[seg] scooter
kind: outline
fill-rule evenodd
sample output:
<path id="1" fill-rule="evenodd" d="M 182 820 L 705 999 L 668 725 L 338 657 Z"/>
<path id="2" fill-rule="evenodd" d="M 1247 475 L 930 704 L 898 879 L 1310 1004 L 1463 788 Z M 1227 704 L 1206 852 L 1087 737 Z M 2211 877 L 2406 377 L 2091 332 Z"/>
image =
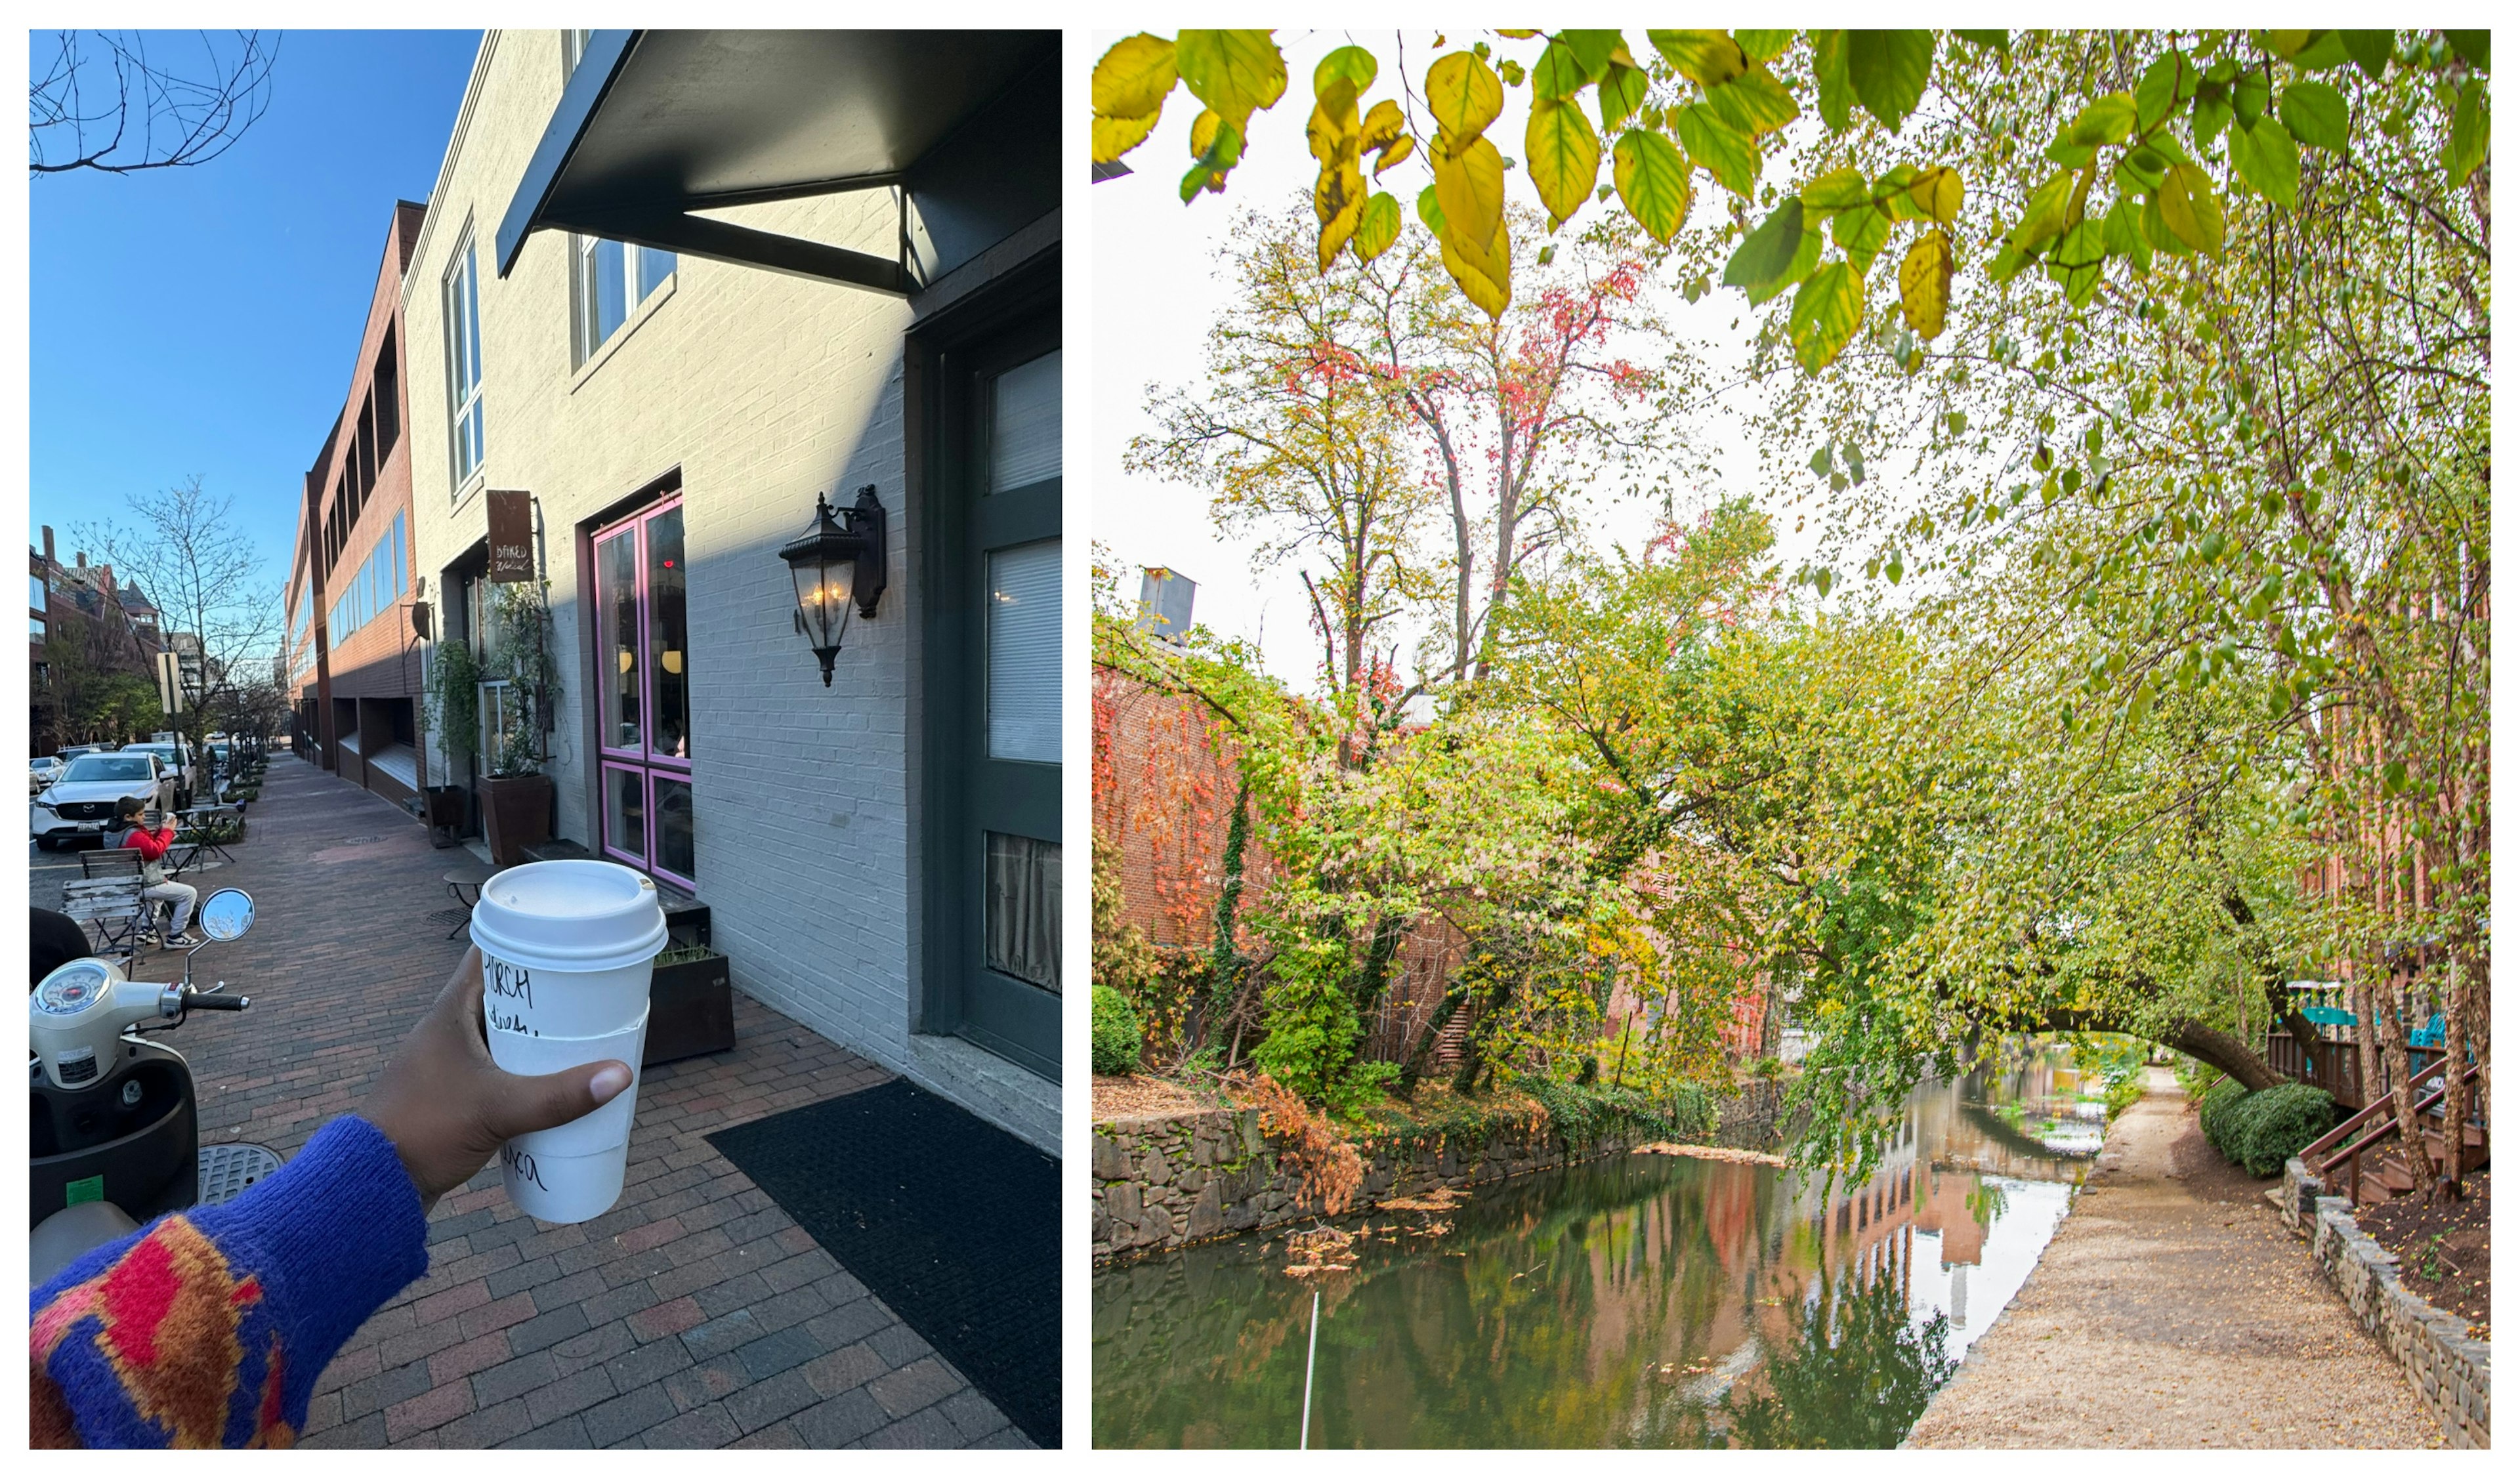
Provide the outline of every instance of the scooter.
<path id="1" fill-rule="evenodd" d="M 110 960 L 92 957 L 67 963 L 46 976 L 30 994 L 31 1284 L 39 1285 L 82 1253 L 115 1239 L 160 1214 L 227 1200 L 280 1167 L 280 1157 L 264 1145 L 200 1145 L 194 1080 L 183 1055 L 148 1037 L 181 1027 L 193 1011 L 244 1011 L 251 998 L 194 986 L 191 957 L 208 944 L 240 939 L 253 923 L 253 900 L 242 890 L 224 887 L 206 898 L 196 917 L 205 942 L 185 952 L 182 980 L 170 985 L 134 981 Z"/>

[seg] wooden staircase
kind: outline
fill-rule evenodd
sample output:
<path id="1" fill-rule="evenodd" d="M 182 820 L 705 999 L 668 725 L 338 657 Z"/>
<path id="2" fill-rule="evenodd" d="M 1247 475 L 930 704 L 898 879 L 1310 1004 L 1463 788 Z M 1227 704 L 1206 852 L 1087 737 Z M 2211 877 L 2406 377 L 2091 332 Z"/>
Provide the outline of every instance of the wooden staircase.
<path id="1" fill-rule="evenodd" d="M 2356 1206 L 2380 1203 L 2419 1188 L 2401 1141 L 2393 1097 L 2383 1094 L 2302 1151 L 2303 1164 L 2332 1187 L 2341 1187 Z M 2428 1159 L 2438 1167 L 2446 1154 L 2444 1104 L 2448 1084 L 2417 1098 L 2414 1107 Z M 2484 1169 L 2490 1162 L 2487 1128 L 2472 1118 L 2462 1126 L 2463 1170 Z M 2461 1070 L 2461 1078 L 2472 1086 L 2479 1070 L 2471 1063 Z"/>

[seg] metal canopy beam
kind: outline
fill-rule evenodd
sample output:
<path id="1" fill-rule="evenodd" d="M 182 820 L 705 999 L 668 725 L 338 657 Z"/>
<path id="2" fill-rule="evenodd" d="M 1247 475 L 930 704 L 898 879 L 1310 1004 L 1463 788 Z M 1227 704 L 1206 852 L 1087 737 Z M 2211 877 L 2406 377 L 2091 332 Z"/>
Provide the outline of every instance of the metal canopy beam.
<path id="1" fill-rule="evenodd" d="M 1055 141 L 1058 31 L 596 31 L 568 83 L 498 229 L 496 267 L 506 277 L 532 232 L 565 229 L 899 294 L 1012 229 L 999 219 L 1056 207 L 1056 189 L 1033 189 L 1028 177 L 1041 133 Z M 698 210 L 876 188 L 899 188 L 908 197 L 901 261 L 693 215 Z M 934 195 L 927 225 L 919 225 L 922 199 Z"/>

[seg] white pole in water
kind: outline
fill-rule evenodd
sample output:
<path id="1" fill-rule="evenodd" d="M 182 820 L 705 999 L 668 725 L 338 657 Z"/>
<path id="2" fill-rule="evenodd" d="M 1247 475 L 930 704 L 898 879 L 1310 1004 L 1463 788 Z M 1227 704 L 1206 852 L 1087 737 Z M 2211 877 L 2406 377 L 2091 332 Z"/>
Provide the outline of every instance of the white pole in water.
<path id="1" fill-rule="evenodd" d="M 1320 1305 L 1320 1292 L 1316 1290 L 1313 1304 L 1312 1326 L 1308 1344 L 1306 1377 L 1303 1400 L 1301 1428 L 1299 1434 L 1299 1451 L 1308 1449 L 1309 1429 L 1309 1415 L 1313 1383 L 1315 1356 L 1317 1351 Z"/>

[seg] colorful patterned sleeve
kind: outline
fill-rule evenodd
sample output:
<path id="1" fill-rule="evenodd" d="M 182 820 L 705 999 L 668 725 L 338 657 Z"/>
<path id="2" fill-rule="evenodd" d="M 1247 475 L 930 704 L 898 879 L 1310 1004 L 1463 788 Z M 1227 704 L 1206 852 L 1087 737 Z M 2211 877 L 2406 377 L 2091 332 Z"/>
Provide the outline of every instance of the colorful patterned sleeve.
<path id="1" fill-rule="evenodd" d="M 271 1448 L 292 1446 L 303 1427 L 314 1382 L 341 1345 L 380 1306 L 427 1270 L 426 1220 L 414 1188 L 387 1137 L 364 1120 L 345 1115 L 324 1126 L 284 1168 L 228 1204 L 172 1214 L 76 1260 L 31 1296 L 31 1428 L 34 1447 Z"/>

